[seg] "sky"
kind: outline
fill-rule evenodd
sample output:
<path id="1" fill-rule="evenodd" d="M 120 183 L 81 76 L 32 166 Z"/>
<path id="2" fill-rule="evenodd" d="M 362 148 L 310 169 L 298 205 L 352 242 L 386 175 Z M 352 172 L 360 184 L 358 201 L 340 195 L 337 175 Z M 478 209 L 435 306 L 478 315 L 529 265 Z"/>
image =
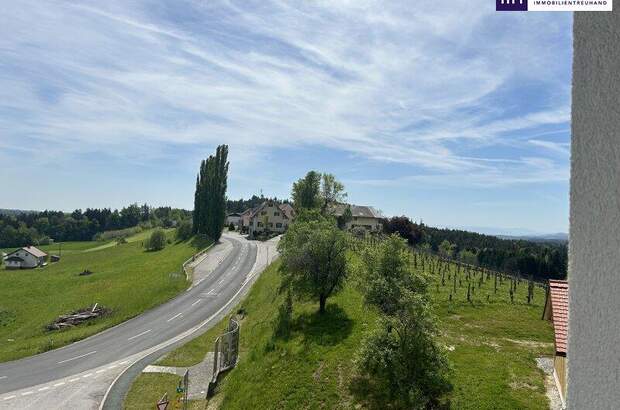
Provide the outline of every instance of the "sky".
<path id="1" fill-rule="evenodd" d="M 4 2 L 0 24 L 0 208 L 69 210 L 90 207 L 120 207 L 135 202 L 192 209 L 195 177 L 201 159 L 211 154 L 219 143 L 230 145 L 229 197 L 233 199 L 259 194 L 288 198 L 292 183 L 311 169 L 335 174 L 345 185 L 350 203 L 374 206 L 386 215 L 405 215 L 430 225 L 479 229 L 494 228 L 507 233 L 568 231 L 568 201 L 572 14 L 496 12 L 493 0 L 431 1 L 215 1 L 120 1 L 32 1 Z"/>

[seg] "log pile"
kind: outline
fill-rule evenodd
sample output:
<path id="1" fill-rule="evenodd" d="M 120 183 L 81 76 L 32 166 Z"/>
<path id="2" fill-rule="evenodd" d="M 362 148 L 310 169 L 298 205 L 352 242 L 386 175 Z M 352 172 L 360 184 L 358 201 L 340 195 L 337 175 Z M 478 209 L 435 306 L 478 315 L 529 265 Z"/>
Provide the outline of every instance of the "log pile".
<path id="1" fill-rule="evenodd" d="M 84 308 L 73 312 L 69 314 L 60 316 L 53 322 L 47 325 L 46 324 L 46 329 L 50 331 L 74 327 L 82 323 L 96 319 L 110 312 L 110 310 L 97 304 L 92 307 Z"/>
<path id="2" fill-rule="evenodd" d="M 91 275 L 93 272 L 87 269 L 86 269 L 77 275 L 82 276 L 84 276 Z"/>

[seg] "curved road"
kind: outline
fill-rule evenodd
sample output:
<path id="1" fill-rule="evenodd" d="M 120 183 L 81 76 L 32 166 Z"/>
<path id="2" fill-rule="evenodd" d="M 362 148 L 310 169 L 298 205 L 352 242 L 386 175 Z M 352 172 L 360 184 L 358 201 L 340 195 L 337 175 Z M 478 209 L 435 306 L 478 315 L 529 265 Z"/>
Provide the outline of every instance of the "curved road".
<path id="1" fill-rule="evenodd" d="M 232 304 L 258 271 L 257 266 L 257 243 L 248 241 L 238 235 L 226 235 L 222 238 L 232 244 L 232 249 L 216 268 L 202 280 L 187 291 L 166 303 L 112 328 L 83 340 L 53 351 L 14 361 L 0 364 L 0 407 L 10 406 L 13 399 L 25 401 L 26 396 L 57 387 L 61 390 L 66 381 L 28 392 L 22 389 L 56 381 L 113 363 L 147 351 L 153 352 L 164 347 L 167 342 L 178 340 L 200 329 Z M 17 394 L 11 395 L 15 390 L 21 390 Z M 195 269 L 200 269 L 203 260 Z"/>

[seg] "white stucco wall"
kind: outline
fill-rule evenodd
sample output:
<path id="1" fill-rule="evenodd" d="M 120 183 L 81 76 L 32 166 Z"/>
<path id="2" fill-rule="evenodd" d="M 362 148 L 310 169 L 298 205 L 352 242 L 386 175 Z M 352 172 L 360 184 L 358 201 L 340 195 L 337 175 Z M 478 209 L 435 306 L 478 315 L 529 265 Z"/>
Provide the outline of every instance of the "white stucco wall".
<path id="1" fill-rule="evenodd" d="M 572 108 L 572 138 L 569 279 L 568 401 L 569 409 L 620 409 L 620 12 L 620 4 L 616 2 L 614 12 L 574 13 L 574 50 Z"/>

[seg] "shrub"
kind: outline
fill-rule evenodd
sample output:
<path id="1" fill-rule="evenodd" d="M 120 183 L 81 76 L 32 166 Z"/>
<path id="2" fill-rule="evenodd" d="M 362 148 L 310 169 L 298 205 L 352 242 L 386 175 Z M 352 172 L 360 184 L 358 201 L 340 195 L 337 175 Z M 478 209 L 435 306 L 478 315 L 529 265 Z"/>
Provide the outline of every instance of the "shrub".
<path id="1" fill-rule="evenodd" d="M 166 244 L 166 235 L 164 231 L 160 229 L 156 229 L 151 235 L 146 244 L 148 250 L 155 251 L 161 250 L 165 248 Z"/>
<path id="2" fill-rule="evenodd" d="M 176 239 L 182 241 L 188 240 L 193 235 L 193 231 L 192 222 L 188 220 L 181 222 L 177 228 L 176 229 Z"/>

